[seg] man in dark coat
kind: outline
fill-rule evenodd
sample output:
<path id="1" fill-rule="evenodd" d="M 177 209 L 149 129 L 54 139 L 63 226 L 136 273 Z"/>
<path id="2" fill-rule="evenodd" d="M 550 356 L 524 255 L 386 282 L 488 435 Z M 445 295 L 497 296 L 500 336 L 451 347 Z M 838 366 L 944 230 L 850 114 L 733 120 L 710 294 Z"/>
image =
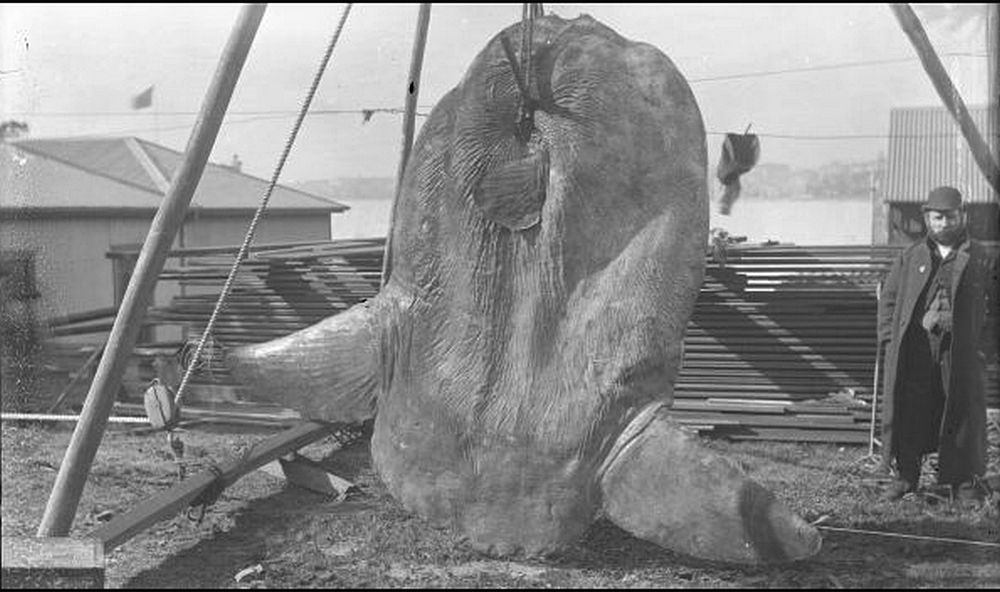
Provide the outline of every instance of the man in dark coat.
<path id="1" fill-rule="evenodd" d="M 886 343 L 882 429 L 883 459 L 888 466 L 894 460 L 897 477 L 884 493 L 891 501 L 917 489 L 923 454 L 938 451 L 938 484 L 951 486 L 954 496 L 963 501 L 981 499 L 980 478 L 984 475 L 986 450 L 985 349 L 996 355 L 997 323 L 997 261 L 980 242 L 967 238 L 961 193 L 953 187 L 939 187 L 931 191 L 923 208 L 928 235 L 907 248 L 896 260 L 884 284 L 879 307 L 879 339 Z M 984 337 L 995 341 L 981 349 Z"/>

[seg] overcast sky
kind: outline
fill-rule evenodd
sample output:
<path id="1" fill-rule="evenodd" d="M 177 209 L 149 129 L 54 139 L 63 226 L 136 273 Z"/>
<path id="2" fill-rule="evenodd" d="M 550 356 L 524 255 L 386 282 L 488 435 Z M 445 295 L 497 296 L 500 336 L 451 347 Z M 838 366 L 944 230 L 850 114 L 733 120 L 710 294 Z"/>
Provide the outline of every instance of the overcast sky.
<path id="1" fill-rule="evenodd" d="M 809 168 L 833 161 L 868 161 L 886 150 L 889 112 L 892 107 L 941 105 L 912 47 L 886 4 L 687 4 L 587 5 L 545 4 L 546 11 L 570 18 L 586 12 L 631 39 L 651 43 L 670 56 L 691 83 L 709 132 L 709 160 L 716 162 L 722 133 L 743 131 L 749 124 L 762 138 L 762 161 Z M 33 137 L 129 134 L 182 150 L 240 8 L 234 4 L 32 4 L 0 4 L 0 119 L 27 121 Z M 393 176 L 397 165 L 402 116 L 378 112 L 365 124 L 360 109 L 402 107 L 418 6 L 414 4 L 355 4 L 311 109 L 352 111 L 309 116 L 282 175 L 282 182 L 353 176 Z M 225 163 L 237 152 L 247 172 L 269 178 L 344 4 L 273 4 L 268 7 L 240 79 L 212 158 Z M 469 63 L 495 33 L 520 19 L 520 4 L 464 5 L 433 5 L 419 102 L 425 111 L 459 81 Z M 948 5 L 916 6 L 935 47 L 968 105 L 984 104 L 987 98 L 985 31 L 972 23 L 955 27 L 947 16 L 963 9 Z M 130 98 L 154 84 L 153 106 L 132 111 Z"/>

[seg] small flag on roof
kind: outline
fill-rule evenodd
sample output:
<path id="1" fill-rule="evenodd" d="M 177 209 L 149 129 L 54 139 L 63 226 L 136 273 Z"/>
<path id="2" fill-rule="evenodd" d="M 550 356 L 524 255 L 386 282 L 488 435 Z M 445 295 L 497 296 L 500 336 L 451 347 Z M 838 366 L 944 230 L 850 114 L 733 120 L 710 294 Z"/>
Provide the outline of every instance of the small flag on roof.
<path id="1" fill-rule="evenodd" d="M 149 87 L 133 97 L 131 102 L 132 108 L 136 110 L 146 108 L 151 106 L 154 86 Z"/>

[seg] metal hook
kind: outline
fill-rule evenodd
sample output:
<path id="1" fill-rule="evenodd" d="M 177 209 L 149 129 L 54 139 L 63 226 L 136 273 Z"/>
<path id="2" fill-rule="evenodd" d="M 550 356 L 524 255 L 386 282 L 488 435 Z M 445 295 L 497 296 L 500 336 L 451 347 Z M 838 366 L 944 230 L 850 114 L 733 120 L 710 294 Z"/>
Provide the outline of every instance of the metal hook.
<path id="1" fill-rule="evenodd" d="M 507 61 L 512 71 L 519 91 L 518 136 L 522 141 L 528 141 L 534 128 L 533 115 L 536 103 L 531 95 L 525 78 L 522 71 L 518 66 L 518 62 L 510 42 L 506 35 L 500 35 L 501 44 L 507 57 Z"/>
<path id="2" fill-rule="evenodd" d="M 532 69 L 533 28 L 534 19 L 542 14 L 541 4 L 531 3 L 525 3 L 522 8 L 521 51 L 520 59 L 515 55 L 511 41 L 503 33 L 500 37 L 502 47 L 513 74 L 520 94 L 518 122 L 518 136 L 523 141 L 528 141 L 534 128 L 533 116 L 537 103 L 537 99 L 532 93 L 530 76 Z"/>
<path id="3" fill-rule="evenodd" d="M 510 41 L 504 33 L 500 37 L 502 47 L 506 55 L 508 64 L 510 66 L 523 101 L 528 97 L 528 92 L 527 85 L 520 68 L 515 54 Z"/>

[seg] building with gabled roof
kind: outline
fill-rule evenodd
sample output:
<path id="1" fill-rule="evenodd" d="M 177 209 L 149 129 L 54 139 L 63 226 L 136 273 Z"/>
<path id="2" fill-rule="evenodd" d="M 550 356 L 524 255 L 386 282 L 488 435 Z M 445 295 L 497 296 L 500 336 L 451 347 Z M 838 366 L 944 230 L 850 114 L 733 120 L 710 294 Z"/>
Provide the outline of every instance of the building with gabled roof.
<path id="1" fill-rule="evenodd" d="M 966 205 L 970 230 L 974 237 L 987 240 L 997 240 L 1000 214 L 996 194 L 977 165 L 969 146 L 949 111 L 942 107 L 893 108 L 890 113 L 889 141 L 884 184 L 882 191 L 883 209 L 876 217 L 881 223 L 876 233 L 877 242 L 905 245 L 925 233 L 921 205 L 934 187 L 950 185 L 960 190 Z M 969 114 L 984 139 L 990 139 L 988 110 L 985 106 L 968 107 Z M 997 153 L 995 139 L 992 150 Z"/>
<path id="2" fill-rule="evenodd" d="M 105 209 L 156 210 L 183 158 L 183 153 L 134 137 L 106 138 L 28 139 L 9 142 L 6 146 L 15 152 L 0 165 L 5 181 L 16 182 L 19 175 L 33 174 L 34 190 L 20 195 L 15 191 L 0 202 L 0 208 L 80 214 Z M 242 211 L 251 213 L 257 208 L 269 181 L 244 173 L 235 167 L 208 163 L 189 208 L 212 215 Z M 283 185 L 277 185 L 269 202 L 268 213 L 276 215 L 307 212 L 343 212 L 348 207 L 325 197 Z M 120 190 L 85 193 L 63 190 L 67 182 L 81 175 L 97 177 L 118 185 Z"/>
<path id="3" fill-rule="evenodd" d="M 0 251 L 6 261 L 4 269 L 33 268 L 33 287 L 38 317 L 47 318 L 77 314 L 118 305 L 123 295 L 130 270 L 121 258 L 108 258 L 109 251 L 143 243 L 157 209 L 169 189 L 170 180 L 183 161 L 183 153 L 134 137 L 20 139 L 0 144 Z M 238 167 L 207 163 L 190 205 L 187 218 L 175 241 L 174 247 L 207 247 L 240 244 L 269 184 L 266 180 L 241 172 Z M 349 206 L 299 189 L 277 185 L 256 231 L 254 244 L 330 240 L 330 215 L 346 211 Z M 163 303 L 173 295 L 157 287 L 156 303 Z"/>

